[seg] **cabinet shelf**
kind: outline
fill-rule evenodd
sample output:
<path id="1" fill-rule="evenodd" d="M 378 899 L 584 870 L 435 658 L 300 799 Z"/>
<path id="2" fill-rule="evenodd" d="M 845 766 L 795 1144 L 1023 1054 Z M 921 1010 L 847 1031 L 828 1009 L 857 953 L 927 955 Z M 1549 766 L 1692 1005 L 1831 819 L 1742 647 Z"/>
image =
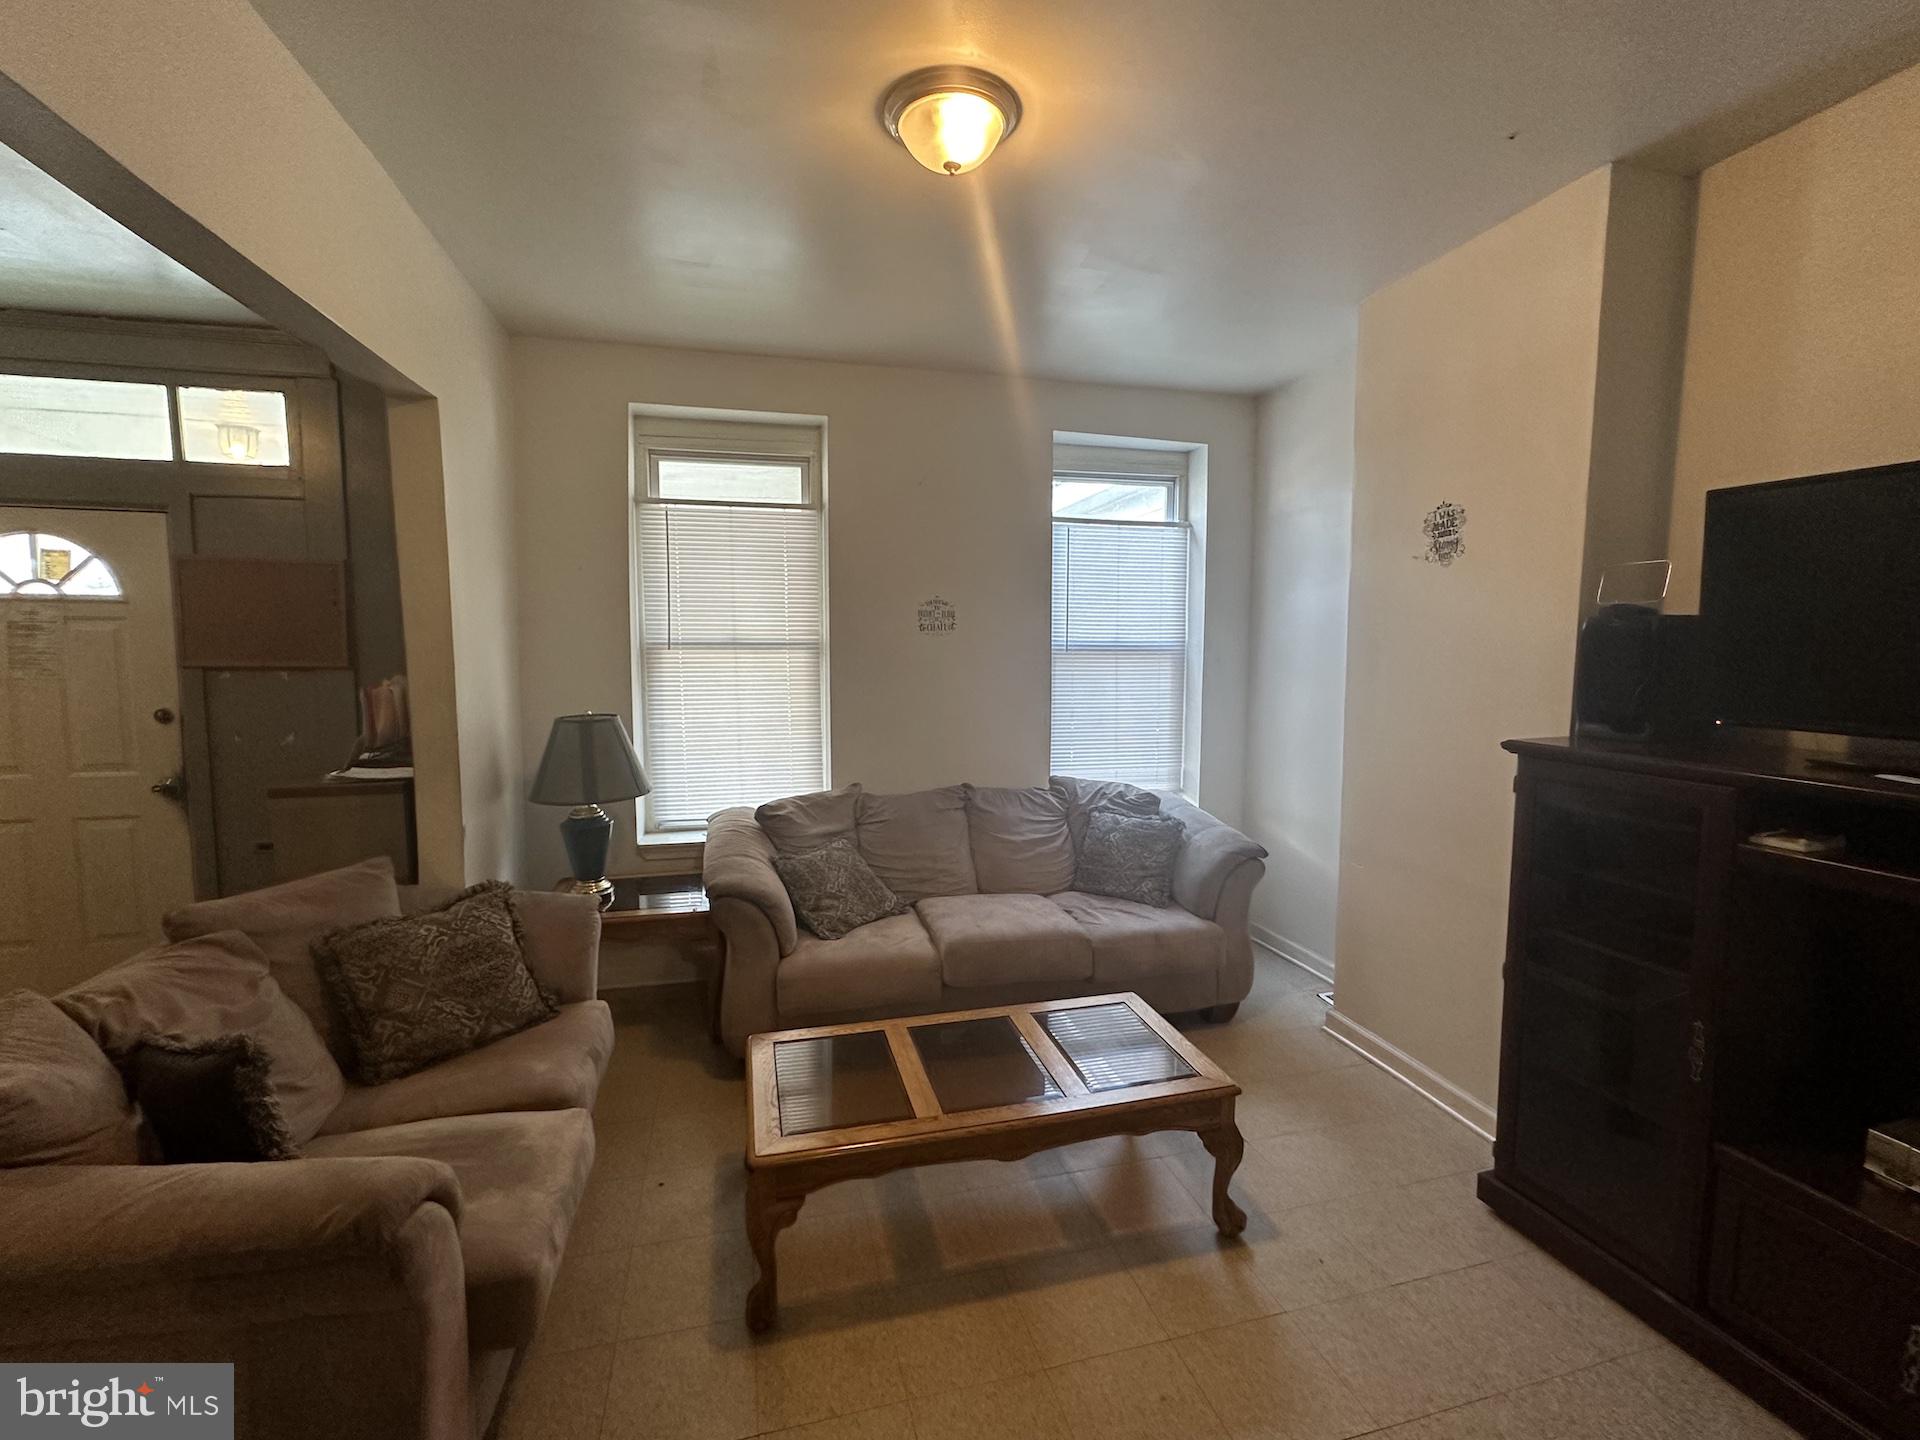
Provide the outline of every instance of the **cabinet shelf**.
<path id="1" fill-rule="evenodd" d="M 1860 1154 L 1782 1145 L 1721 1146 L 1715 1147 L 1722 1166 L 1754 1185 L 1791 1202 L 1794 1207 L 1895 1260 L 1920 1270 L 1920 1195 L 1909 1194 L 1871 1177 L 1862 1166 Z"/>
<path id="2" fill-rule="evenodd" d="M 1791 854 L 1743 842 L 1736 848 L 1737 865 L 1746 872 L 1787 878 L 1804 883 L 1920 907 L 1920 871 L 1869 863 L 1858 858 Z"/>

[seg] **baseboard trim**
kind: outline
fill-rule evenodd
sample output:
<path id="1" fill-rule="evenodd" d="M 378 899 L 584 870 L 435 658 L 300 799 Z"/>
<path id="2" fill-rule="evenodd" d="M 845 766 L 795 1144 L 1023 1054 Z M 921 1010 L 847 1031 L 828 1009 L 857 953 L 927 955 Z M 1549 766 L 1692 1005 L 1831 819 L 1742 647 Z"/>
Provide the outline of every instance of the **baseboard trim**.
<path id="1" fill-rule="evenodd" d="M 1310 948 L 1256 923 L 1249 923 L 1249 937 L 1256 944 L 1330 985 L 1334 983 L 1334 963 Z"/>
<path id="2" fill-rule="evenodd" d="M 1329 1012 L 1324 1032 L 1345 1044 L 1490 1141 L 1494 1140 L 1495 1111 L 1382 1037 L 1334 1009 Z"/>

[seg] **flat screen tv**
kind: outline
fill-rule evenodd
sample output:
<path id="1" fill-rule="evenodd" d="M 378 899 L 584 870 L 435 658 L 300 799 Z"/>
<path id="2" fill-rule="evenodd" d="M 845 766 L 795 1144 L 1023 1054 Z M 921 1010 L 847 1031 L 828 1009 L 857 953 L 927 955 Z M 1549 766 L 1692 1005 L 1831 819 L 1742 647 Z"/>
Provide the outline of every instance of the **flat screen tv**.
<path id="1" fill-rule="evenodd" d="M 1701 602 L 1711 702 L 1715 718 L 1728 725 L 1802 730 L 1920 741 L 1920 462 L 1864 470 L 1711 491 L 1707 496 Z"/>

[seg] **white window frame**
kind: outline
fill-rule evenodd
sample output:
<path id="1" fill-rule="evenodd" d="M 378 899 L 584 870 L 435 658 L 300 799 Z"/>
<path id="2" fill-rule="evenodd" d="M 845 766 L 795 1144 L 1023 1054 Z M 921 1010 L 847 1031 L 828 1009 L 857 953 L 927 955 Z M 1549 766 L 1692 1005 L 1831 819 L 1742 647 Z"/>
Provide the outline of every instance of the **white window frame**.
<path id="1" fill-rule="evenodd" d="M 676 417 L 636 410 L 631 413 L 632 516 L 629 547 L 633 708 L 636 748 L 646 756 L 644 673 L 644 587 L 641 581 L 641 515 L 647 506 L 813 511 L 821 524 L 822 608 L 819 653 L 821 712 L 821 787 L 831 786 L 831 735 L 829 693 L 828 605 L 824 488 L 822 478 L 825 432 L 819 423 Z M 801 462 L 803 496 L 799 502 L 734 501 L 660 497 L 659 460 L 675 458 L 709 460 Z M 657 823 L 650 796 L 637 804 L 638 843 L 687 841 L 704 833 L 704 822 Z"/>
<path id="2" fill-rule="evenodd" d="M 1049 480 L 1049 522 L 1134 529 L 1152 528 L 1180 532 L 1185 538 L 1188 553 L 1181 686 L 1181 753 L 1178 778 L 1166 787 L 1189 795 L 1195 771 L 1194 687 L 1199 633 L 1193 619 L 1193 588 L 1196 568 L 1195 531 L 1188 515 L 1192 452 L 1186 448 L 1095 446 L 1056 442 Z M 1170 487 L 1169 519 L 1154 521 L 1063 516 L 1052 514 L 1052 487 L 1056 480 L 1105 480 L 1130 483 L 1152 482 Z M 1053 744 L 1051 703 L 1049 709 L 1049 758 L 1051 766 Z M 1053 602 L 1050 570 L 1049 610 Z"/>

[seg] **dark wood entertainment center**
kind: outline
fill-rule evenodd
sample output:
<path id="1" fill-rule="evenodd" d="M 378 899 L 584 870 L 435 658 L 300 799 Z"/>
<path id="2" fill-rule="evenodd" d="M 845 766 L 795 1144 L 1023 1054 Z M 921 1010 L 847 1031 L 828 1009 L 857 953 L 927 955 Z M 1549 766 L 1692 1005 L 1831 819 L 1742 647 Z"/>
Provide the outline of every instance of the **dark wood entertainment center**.
<path id="1" fill-rule="evenodd" d="M 1868 1126 L 1920 1112 L 1920 786 L 1826 767 L 1804 751 L 1521 739 L 1504 747 L 1519 756 L 1495 1167 L 1480 1178 L 1480 1196 L 1502 1217 L 1793 1424 L 1815 1437 L 1920 1436 L 1920 1200 L 1870 1178 L 1861 1165 Z M 1819 858 L 1759 848 L 1747 837 L 1777 827 L 1845 835 L 1845 853 Z"/>

